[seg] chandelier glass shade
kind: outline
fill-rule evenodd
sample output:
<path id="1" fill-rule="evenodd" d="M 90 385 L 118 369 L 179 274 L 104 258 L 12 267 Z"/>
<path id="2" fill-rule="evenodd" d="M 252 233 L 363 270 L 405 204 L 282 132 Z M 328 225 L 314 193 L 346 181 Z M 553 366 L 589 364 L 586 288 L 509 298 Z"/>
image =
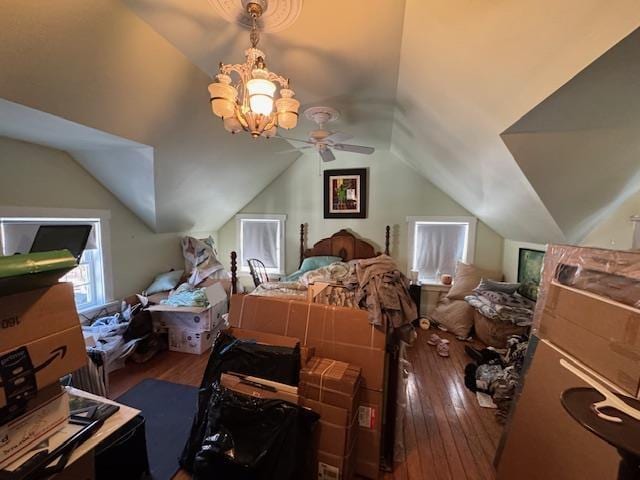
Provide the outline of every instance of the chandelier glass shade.
<path id="1" fill-rule="evenodd" d="M 289 80 L 268 70 L 265 61 L 265 54 L 257 48 L 259 37 L 257 29 L 257 19 L 263 12 L 260 4 L 249 2 L 247 6 L 247 13 L 252 17 L 253 23 L 250 36 L 252 46 L 245 51 L 246 62 L 242 64 L 220 64 L 220 72 L 209 86 L 210 100 L 213 114 L 223 119 L 224 128 L 231 133 L 248 132 L 255 138 L 262 136 L 269 138 L 277 134 L 277 128 L 291 129 L 297 126 L 299 101 L 294 98 L 295 92 L 289 88 Z M 276 100 L 276 91 L 280 86 L 279 97 Z M 238 79 L 234 82 L 232 74 Z"/>

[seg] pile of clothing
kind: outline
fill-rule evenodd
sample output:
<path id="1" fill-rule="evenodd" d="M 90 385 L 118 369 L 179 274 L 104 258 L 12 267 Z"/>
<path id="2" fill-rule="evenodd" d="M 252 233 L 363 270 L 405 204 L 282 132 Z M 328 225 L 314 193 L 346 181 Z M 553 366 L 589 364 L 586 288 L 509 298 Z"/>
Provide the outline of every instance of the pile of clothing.
<path id="1" fill-rule="evenodd" d="M 309 285 L 316 283 L 330 283 L 319 302 L 339 306 L 360 308 L 368 310 L 370 322 L 375 325 L 383 325 L 397 328 L 416 319 L 418 315 L 416 306 L 409 294 L 409 280 L 399 269 L 395 261 L 388 255 L 380 255 L 374 258 L 353 260 L 349 262 L 337 261 L 321 267 L 307 271 L 297 276 L 295 281 L 271 282 L 259 285 L 251 294 L 255 295 L 297 298 L 306 298 Z"/>
<path id="2" fill-rule="evenodd" d="M 465 367 L 465 384 L 472 392 L 490 395 L 497 409 L 496 414 L 497 420 L 501 423 L 505 422 L 516 392 L 516 388 L 520 379 L 530 339 L 525 335 L 511 335 L 507 341 L 507 348 L 503 350 L 498 350 L 490 347 L 480 350 L 467 346 L 465 350 L 474 361 Z"/>

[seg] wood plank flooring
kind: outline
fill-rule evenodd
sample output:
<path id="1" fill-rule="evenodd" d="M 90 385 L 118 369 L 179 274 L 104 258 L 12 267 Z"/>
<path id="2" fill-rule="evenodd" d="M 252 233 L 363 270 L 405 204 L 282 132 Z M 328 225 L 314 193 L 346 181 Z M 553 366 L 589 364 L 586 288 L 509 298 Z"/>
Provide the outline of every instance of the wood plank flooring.
<path id="1" fill-rule="evenodd" d="M 464 367 L 469 361 L 464 352 L 464 342 L 459 342 L 449 334 L 438 332 L 443 338 L 450 339 L 450 358 L 443 358 L 437 355 L 435 347 L 430 346 L 425 342 L 432 331 L 419 331 L 418 341 L 407 353 L 411 364 L 404 435 L 405 451 L 401 462 L 397 462 L 393 472 L 381 474 L 381 479 L 389 480 L 494 480 L 495 473 L 492 463 L 502 428 L 496 421 L 493 410 L 480 408 L 475 397 L 464 385 Z M 197 356 L 172 352 L 164 352 L 145 364 L 138 365 L 132 364 L 112 374 L 110 380 L 111 397 L 114 399 L 145 378 L 153 378 L 195 386 L 199 385 L 208 358 L 207 354 Z M 188 480 L 189 476 L 184 472 L 178 472 L 174 480 Z"/>

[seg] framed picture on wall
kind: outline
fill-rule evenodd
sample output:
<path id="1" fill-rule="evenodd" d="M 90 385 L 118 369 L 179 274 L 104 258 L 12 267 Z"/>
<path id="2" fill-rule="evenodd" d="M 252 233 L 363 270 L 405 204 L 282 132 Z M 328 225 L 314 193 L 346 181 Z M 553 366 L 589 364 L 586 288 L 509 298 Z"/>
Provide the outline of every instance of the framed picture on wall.
<path id="1" fill-rule="evenodd" d="M 324 218 L 367 218 L 367 168 L 354 169 L 324 170 Z"/>
<path id="2" fill-rule="evenodd" d="M 518 272 L 518 276 L 517 280 L 521 285 L 519 289 L 519 293 L 533 301 L 537 301 L 539 286 L 541 279 L 541 273 L 545 252 L 543 251 L 524 248 L 519 248 Z"/>

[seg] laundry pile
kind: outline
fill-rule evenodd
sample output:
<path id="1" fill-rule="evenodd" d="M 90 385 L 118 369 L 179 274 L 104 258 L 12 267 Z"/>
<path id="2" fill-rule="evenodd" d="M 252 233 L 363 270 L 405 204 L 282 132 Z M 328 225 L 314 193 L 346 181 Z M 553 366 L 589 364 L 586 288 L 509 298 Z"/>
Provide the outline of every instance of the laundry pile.
<path id="1" fill-rule="evenodd" d="M 511 335 L 507 341 L 507 348 L 503 350 L 498 350 L 491 347 L 479 350 L 466 345 L 465 350 L 474 361 L 465 367 L 465 384 L 472 392 L 489 395 L 497 409 L 496 414 L 497 421 L 504 424 L 512 403 L 523 366 L 529 342 L 528 335 Z"/>

